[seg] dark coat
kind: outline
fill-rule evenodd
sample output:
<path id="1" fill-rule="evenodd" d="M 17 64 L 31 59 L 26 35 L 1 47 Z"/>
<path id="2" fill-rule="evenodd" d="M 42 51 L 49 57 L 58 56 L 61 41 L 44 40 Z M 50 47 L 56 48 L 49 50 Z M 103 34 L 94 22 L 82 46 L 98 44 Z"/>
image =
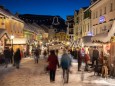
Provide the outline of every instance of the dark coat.
<path id="1" fill-rule="evenodd" d="M 66 53 L 62 55 L 61 61 L 61 65 L 62 69 L 69 69 L 71 65 L 71 57 Z"/>
<path id="2" fill-rule="evenodd" d="M 4 52 L 5 59 L 6 58 L 10 58 L 10 54 L 11 54 L 9 49 L 5 49 Z"/>
<path id="3" fill-rule="evenodd" d="M 81 63 L 82 61 L 82 57 L 80 51 L 81 50 L 77 51 L 78 53 L 78 62 Z"/>
<path id="4" fill-rule="evenodd" d="M 57 64 L 59 67 L 58 59 L 56 55 L 55 54 L 51 54 L 50 56 L 49 54 L 48 61 L 49 62 L 48 69 L 50 70 L 54 70 L 55 71 L 57 67 Z"/>
<path id="5" fill-rule="evenodd" d="M 21 59 L 21 55 L 20 50 L 17 50 L 14 55 L 15 62 L 16 61 L 20 61 Z"/>
<path id="6" fill-rule="evenodd" d="M 93 50 L 93 57 L 94 59 L 98 59 L 99 57 L 99 51 L 97 50 Z"/>

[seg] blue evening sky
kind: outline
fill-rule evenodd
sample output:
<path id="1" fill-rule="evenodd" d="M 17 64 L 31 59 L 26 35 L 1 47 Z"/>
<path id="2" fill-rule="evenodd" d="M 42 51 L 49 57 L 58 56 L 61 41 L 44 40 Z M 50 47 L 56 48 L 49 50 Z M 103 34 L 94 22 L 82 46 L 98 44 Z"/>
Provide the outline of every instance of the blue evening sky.
<path id="1" fill-rule="evenodd" d="M 74 14 L 74 10 L 77 10 L 81 8 L 81 7 L 85 7 L 89 5 L 90 4 L 90 0 L 0 0 L 0 5 L 2 5 L 6 8 L 8 9 L 13 13 L 19 12 L 17 13 L 22 14 L 31 14 L 46 15 L 50 15 L 55 16 L 53 15 L 58 15 L 65 19 L 66 19 L 67 14 L 68 15 L 72 15 Z"/>

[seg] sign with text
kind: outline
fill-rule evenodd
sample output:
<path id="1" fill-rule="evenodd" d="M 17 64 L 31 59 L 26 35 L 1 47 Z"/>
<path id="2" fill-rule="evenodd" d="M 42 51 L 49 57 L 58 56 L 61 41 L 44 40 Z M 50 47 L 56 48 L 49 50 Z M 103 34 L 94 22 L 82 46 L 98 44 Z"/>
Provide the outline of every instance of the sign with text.
<path id="1" fill-rule="evenodd" d="M 105 16 L 101 16 L 99 19 L 99 23 L 102 23 L 106 21 Z"/>

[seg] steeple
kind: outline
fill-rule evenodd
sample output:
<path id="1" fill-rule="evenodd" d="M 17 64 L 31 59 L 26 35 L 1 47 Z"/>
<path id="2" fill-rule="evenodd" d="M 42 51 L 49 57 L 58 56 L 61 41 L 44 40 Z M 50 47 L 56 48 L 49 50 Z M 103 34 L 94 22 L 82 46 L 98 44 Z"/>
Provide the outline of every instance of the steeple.
<path id="1" fill-rule="evenodd" d="M 92 4 L 98 0 L 90 0 L 90 4 Z"/>

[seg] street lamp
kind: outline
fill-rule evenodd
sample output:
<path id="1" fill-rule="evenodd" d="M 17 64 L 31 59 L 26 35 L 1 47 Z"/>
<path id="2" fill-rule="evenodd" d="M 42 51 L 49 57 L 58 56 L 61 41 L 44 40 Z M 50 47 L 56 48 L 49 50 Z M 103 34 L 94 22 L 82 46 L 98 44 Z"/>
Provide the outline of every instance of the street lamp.
<path id="1" fill-rule="evenodd" d="M 14 35 L 11 35 L 11 40 L 12 42 L 11 45 L 13 49 L 13 43 Z"/>

